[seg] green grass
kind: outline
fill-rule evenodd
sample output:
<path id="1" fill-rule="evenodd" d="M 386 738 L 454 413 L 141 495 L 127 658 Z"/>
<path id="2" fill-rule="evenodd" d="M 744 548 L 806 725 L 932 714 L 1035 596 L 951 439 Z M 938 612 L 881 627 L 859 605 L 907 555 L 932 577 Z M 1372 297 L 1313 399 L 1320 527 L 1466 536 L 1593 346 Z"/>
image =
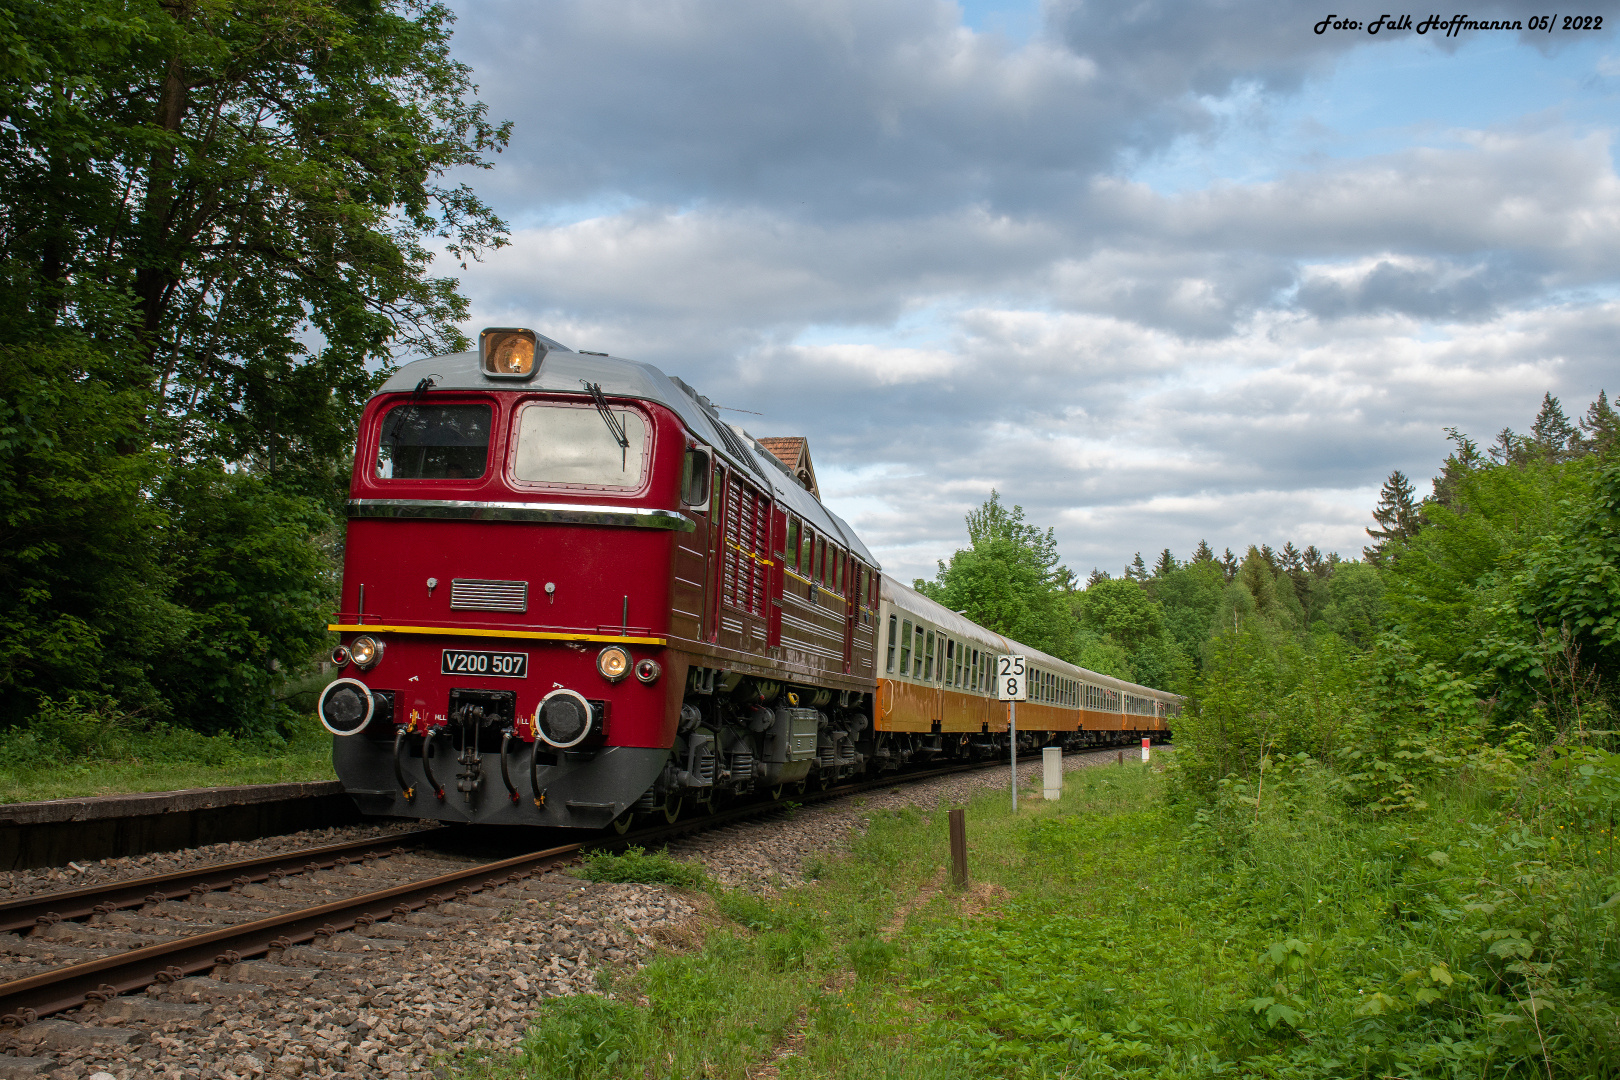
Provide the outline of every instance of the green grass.
<path id="1" fill-rule="evenodd" d="M 649 853 L 639 846 L 630 846 L 623 852 L 594 851 L 586 853 L 582 861 L 581 876 L 594 882 L 659 884 L 681 888 L 696 888 L 706 884 L 706 876 L 700 865 L 676 859 L 663 849 Z"/>
<path id="2" fill-rule="evenodd" d="M 1620 960 L 1612 815 L 1569 775 L 1457 776 L 1427 792 L 1427 810 L 1378 816 L 1343 804 L 1332 776 L 1305 764 L 1269 771 L 1263 807 L 1237 789 L 1195 816 L 1165 805 L 1165 779 L 1134 765 L 1072 772 L 1061 802 L 1028 801 L 1015 817 L 1001 793 L 987 793 L 967 808 L 972 884 L 965 894 L 937 883 L 949 851 L 943 810 L 879 814 L 846 856 L 821 861 L 814 884 L 780 894 L 713 893 L 727 924 L 692 954 L 665 954 L 603 988 L 613 996 L 548 1001 L 520 1054 L 473 1061 L 471 1075 L 503 1077 L 746 1077 L 802 1028 L 802 1046 L 777 1064 L 790 1077 L 1612 1077 L 1620 1075 Z"/>
<path id="3" fill-rule="evenodd" d="M 229 735 L 207 736 L 189 730 L 169 727 L 140 727 L 123 718 L 104 716 L 69 705 L 47 709 L 28 726 L 0 732 L 0 803 L 216 786 L 333 780 L 331 737 L 312 717 L 302 717 L 288 725 L 287 733 L 240 739 Z"/>

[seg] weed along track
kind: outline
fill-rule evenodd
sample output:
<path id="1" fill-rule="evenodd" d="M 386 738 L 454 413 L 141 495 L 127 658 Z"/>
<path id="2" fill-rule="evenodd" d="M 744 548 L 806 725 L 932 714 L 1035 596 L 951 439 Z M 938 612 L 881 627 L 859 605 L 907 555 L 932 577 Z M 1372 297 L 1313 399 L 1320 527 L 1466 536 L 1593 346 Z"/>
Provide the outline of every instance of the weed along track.
<path id="1" fill-rule="evenodd" d="M 651 932 L 694 916 L 695 904 L 654 886 L 589 884 L 553 871 L 577 860 L 586 844 L 575 842 L 490 860 L 474 857 L 461 829 L 430 829 L 30 897 L 0 904 L 1 1076 L 159 1075 L 180 1077 L 334 1070 L 372 1075 L 411 1074 L 482 1028 L 496 1041 L 516 1039 L 527 1011 L 524 1001 L 593 989 L 599 966 L 632 963 L 652 947 Z M 707 850 L 749 846 L 755 833 L 789 819 L 779 804 L 758 803 L 717 810 L 598 843 L 599 847 L 692 842 L 705 833 Z M 806 804 L 993 767 L 978 764 L 848 784 L 800 796 Z"/>

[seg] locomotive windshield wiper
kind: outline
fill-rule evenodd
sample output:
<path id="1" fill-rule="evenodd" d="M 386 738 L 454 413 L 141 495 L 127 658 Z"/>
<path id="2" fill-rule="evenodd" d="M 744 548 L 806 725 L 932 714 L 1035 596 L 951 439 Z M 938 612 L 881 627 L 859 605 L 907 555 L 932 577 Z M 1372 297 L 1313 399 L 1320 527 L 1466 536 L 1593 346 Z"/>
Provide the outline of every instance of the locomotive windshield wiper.
<path id="1" fill-rule="evenodd" d="M 622 470 L 627 470 L 627 453 L 629 442 L 626 432 L 621 422 L 613 414 L 606 400 L 599 383 L 592 383 L 581 380 L 583 386 L 592 396 L 597 410 L 604 420 L 615 440 L 621 446 Z"/>

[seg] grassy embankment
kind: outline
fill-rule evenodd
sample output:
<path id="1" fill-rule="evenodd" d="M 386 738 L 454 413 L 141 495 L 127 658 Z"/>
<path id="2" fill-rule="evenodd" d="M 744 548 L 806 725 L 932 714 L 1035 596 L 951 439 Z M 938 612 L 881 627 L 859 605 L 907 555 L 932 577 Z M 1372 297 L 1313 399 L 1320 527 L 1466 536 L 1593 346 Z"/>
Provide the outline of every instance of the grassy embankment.
<path id="1" fill-rule="evenodd" d="M 0 803 L 217 786 L 335 779 L 331 763 L 331 737 L 312 716 L 300 718 L 286 733 L 256 737 L 208 736 L 184 729 L 143 724 L 70 706 L 47 708 L 26 726 L 0 732 Z"/>
<path id="2" fill-rule="evenodd" d="M 1262 803 L 1239 790 L 1193 817 L 1166 805 L 1167 780 L 1134 765 L 1072 772 L 1061 802 L 1029 801 L 1015 818 L 1002 795 L 986 794 L 968 807 L 972 887 L 964 894 L 941 882 L 948 849 L 944 810 L 878 814 L 850 854 L 817 866 L 814 884 L 764 897 L 713 889 L 722 921 L 698 951 L 666 954 L 606 987 L 610 994 L 548 1001 L 520 1054 L 473 1063 L 470 1073 L 500 1077 L 749 1077 L 774 1060 L 782 1077 L 1600 1077 L 1620 1075 L 1620 957 L 1611 896 L 1617 890 L 1611 820 L 1586 814 L 1574 776 L 1524 769 L 1462 775 L 1427 793 L 1428 808 L 1378 817 L 1340 802 L 1332 776 L 1308 765 L 1268 769 Z M 627 877 L 657 878 L 659 858 L 644 857 Z"/>

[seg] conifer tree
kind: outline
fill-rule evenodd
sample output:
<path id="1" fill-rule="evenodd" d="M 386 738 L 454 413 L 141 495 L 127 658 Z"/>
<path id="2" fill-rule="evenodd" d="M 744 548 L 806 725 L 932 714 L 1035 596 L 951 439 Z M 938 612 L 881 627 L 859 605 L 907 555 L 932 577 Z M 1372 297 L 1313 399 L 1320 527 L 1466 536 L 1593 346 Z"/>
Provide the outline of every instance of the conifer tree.
<path id="1" fill-rule="evenodd" d="M 1531 438 L 1537 449 L 1544 455 L 1554 460 L 1566 460 L 1569 456 L 1569 451 L 1577 435 L 1577 430 L 1569 421 L 1563 411 L 1559 400 L 1547 392 L 1544 396 L 1541 408 L 1532 426 Z"/>
<path id="2" fill-rule="evenodd" d="M 1523 461 L 1527 452 L 1528 439 L 1513 432 L 1511 428 L 1504 427 L 1498 434 L 1494 443 L 1487 452 L 1490 459 L 1497 464 L 1517 464 Z"/>
<path id="3" fill-rule="evenodd" d="M 1583 451 L 1602 455 L 1609 453 L 1620 439 L 1620 414 L 1610 406 L 1604 390 L 1600 389 L 1597 400 L 1591 404 L 1579 424 L 1580 431 L 1576 436 L 1576 443 Z"/>
<path id="4" fill-rule="evenodd" d="M 1376 542 L 1364 550 L 1365 557 L 1374 562 L 1383 563 L 1391 546 L 1399 543 L 1416 534 L 1421 524 L 1420 512 L 1414 499 L 1415 492 L 1411 483 L 1400 470 L 1395 469 L 1381 488 L 1380 502 L 1372 512 L 1379 529 L 1367 528 L 1366 533 Z"/>
<path id="5" fill-rule="evenodd" d="M 1433 482 L 1433 498 L 1442 505 L 1457 510 L 1458 490 L 1463 478 L 1488 464 L 1486 456 L 1480 452 L 1474 441 L 1454 427 L 1444 429 L 1449 440 L 1454 444 L 1454 449 L 1443 464 L 1441 474 Z"/>
<path id="6" fill-rule="evenodd" d="M 1132 562 L 1125 570 L 1125 577 L 1139 583 L 1145 583 L 1149 576 L 1147 568 L 1140 552 L 1137 552 Z"/>
<path id="7" fill-rule="evenodd" d="M 1314 576 L 1321 578 L 1328 576 L 1331 572 L 1331 565 L 1323 559 L 1319 550 L 1313 545 L 1309 545 L 1302 554 L 1302 562 L 1305 569 Z"/>
<path id="8" fill-rule="evenodd" d="M 1291 582 L 1297 596 L 1303 604 L 1309 592 L 1309 574 L 1306 568 L 1303 555 L 1289 540 L 1277 559 L 1281 570 Z"/>
<path id="9" fill-rule="evenodd" d="M 1095 567 L 1088 576 L 1086 582 L 1086 589 L 1102 581 L 1112 580 L 1110 573 Z"/>
<path id="10" fill-rule="evenodd" d="M 1230 583 L 1236 576 L 1239 562 L 1229 546 L 1225 550 L 1221 563 L 1224 579 Z"/>
<path id="11" fill-rule="evenodd" d="M 1169 548 L 1164 548 L 1161 553 L 1153 569 L 1153 576 L 1162 578 L 1181 568 L 1179 564 L 1172 554 Z"/>
<path id="12" fill-rule="evenodd" d="M 1206 540 L 1201 539 L 1190 560 L 1192 564 L 1215 562 L 1215 556 L 1213 551 Z"/>

